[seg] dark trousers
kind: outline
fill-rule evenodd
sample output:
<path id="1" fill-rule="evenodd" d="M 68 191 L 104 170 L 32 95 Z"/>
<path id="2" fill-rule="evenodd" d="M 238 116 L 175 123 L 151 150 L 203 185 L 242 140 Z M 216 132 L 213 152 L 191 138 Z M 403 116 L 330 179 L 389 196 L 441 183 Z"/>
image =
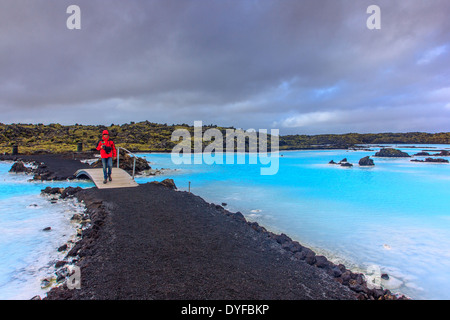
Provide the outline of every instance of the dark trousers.
<path id="1" fill-rule="evenodd" d="M 111 175 L 112 171 L 112 157 L 108 157 L 110 158 L 102 158 L 102 162 L 103 168 L 104 178 L 105 180 Z"/>

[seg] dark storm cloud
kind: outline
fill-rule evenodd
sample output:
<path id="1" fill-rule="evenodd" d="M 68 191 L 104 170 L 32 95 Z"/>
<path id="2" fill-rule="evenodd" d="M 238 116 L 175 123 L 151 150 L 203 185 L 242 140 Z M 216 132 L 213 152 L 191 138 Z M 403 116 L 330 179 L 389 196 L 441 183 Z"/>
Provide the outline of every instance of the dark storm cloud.
<path id="1" fill-rule="evenodd" d="M 408 131 L 447 131 L 450 112 L 449 53 L 450 49 L 449 22 L 450 6 L 447 1 L 360 1 L 264 0 L 220 1 L 208 0 L 102 1 L 0 0 L 0 109 L 3 122 L 119 123 L 146 120 L 158 122 L 193 124 L 193 120 L 245 128 L 280 128 L 282 133 L 297 133 Z M 67 30 L 66 25 L 66 8 L 73 3 L 79 5 L 82 12 L 81 30 Z M 367 7 L 372 4 L 380 5 L 382 14 L 382 30 L 366 29 Z"/>

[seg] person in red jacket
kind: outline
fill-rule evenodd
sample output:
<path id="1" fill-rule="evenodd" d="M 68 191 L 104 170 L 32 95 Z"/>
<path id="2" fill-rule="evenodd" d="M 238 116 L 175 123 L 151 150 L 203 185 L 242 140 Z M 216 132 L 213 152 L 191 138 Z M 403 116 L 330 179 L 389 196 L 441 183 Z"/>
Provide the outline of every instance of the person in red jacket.
<path id="1" fill-rule="evenodd" d="M 111 176 L 112 172 L 112 166 L 113 158 L 115 159 L 117 155 L 117 152 L 113 141 L 109 139 L 109 132 L 105 129 L 102 134 L 103 136 L 102 140 L 100 140 L 96 149 L 100 151 L 102 162 L 103 167 L 104 179 L 103 183 L 106 184 L 109 177 L 109 181 L 113 181 Z"/>

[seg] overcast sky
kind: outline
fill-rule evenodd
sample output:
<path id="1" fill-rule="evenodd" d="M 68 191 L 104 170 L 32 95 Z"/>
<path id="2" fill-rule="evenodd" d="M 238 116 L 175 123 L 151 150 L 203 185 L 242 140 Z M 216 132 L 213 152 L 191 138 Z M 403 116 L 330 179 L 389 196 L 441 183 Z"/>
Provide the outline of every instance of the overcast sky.
<path id="1" fill-rule="evenodd" d="M 120 124 L 147 120 L 160 123 L 186 123 L 192 125 L 196 119 L 206 124 L 259 129 L 279 128 L 281 134 L 304 134 L 366 132 L 450 131 L 450 0 L 440 0 L 203 0 L 0 0 L 0 123 Z M 66 28 L 67 6 L 75 4 L 81 8 L 81 30 L 70 30 Z M 381 30 L 369 30 L 366 25 L 368 6 L 373 4 L 381 7 Z"/>

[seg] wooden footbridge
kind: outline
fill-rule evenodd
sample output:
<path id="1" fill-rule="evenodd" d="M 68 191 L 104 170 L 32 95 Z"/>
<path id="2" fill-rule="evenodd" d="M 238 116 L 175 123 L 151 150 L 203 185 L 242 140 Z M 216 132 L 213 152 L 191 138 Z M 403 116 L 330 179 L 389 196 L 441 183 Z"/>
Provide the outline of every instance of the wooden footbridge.
<path id="1" fill-rule="evenodd" d="M 135 187 L 139 185 L 134 179 L 134 175 L 136 159 L 135 155 L 124 148 L 118 147 L 117 154 L 117 168 L 112 168 L 112 181 L 107 180 L 107 183 L 103 183 L 104 179 L 103 168 L 85 169 L 81 169 L 75 172 L 75 176 L 78 178 L 83 177 L 83 176 L 93 181 L 98 189 L 118 188 L 131 187 Z M 119 168 L 120 160 L 120 155 L 119 148 L 124 150 L 134 157 L 133 175 L 132 176 L 124 170 Z"/>
<path id="2" fill-rule="evenodd" d="M 108 180 L 106 184 L 103 183 L 104 179 L 103 170 L 102 168 L 94 169 L 81 169 L 76 172 L 75 175 L 78 178 L 84 176 L 93 181 L 95 185 L 96 185 L 98 189 L 117 188 L 130 187 L 135 187 L 139 185 L 127 172 L 122 169 L 118 168 L 112 168 L 112 181 Z"/>

